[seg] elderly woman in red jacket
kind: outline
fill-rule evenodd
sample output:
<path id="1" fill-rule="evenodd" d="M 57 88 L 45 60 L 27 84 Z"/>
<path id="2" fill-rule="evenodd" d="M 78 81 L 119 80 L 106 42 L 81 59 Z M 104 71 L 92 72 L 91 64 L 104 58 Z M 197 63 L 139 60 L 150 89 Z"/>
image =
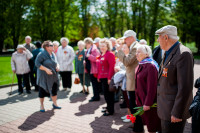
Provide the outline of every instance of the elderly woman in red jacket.
<path id="1" fill-rule="evenodd" d="M 150 57 L 151 55 L 151 48 L 147 45 L 141 45 L 137 48 L 136 57 L 139 63 L 138 67 L 136 69 L 135 81 L 136 80 L 135 88 L 136 102 L 137 106 L 143 106 L 143 110 L 146 112 L 142 115 L 143 124 L 146 125 L 149 132 L 155 132 L 160 131 L 161 125 L 160 120 L 158 117 L 157 112 L 157 108 L 149 108 L 156 102 L 157 92 L 157 85 L 158 71 L 159 67 L 157 63 Z"/>
<path id="2" fill-rule="evenodd" d="M 107 39 L 102 39 L 100 42 L 100 48 L 101 54 L 98 58 L 97 64 L 98 66 L 98 81 L 101 82 L 101 86 L 104 93 L 104 97 L 107 104 L 106 111 L 105 109 L 104 116 L 113 115 L 114 111 L 114 92 L 110 92 L 109 90 L 109 86 L 111 79 L 114 74 L 115 58 L 114 54 L 111 52 L 112 46 L 112 42 Z"/>

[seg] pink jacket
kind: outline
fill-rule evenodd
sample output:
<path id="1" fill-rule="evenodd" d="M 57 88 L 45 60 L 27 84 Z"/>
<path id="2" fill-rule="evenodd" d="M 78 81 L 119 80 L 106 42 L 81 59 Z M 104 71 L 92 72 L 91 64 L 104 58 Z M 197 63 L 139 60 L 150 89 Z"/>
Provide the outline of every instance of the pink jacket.
<path id="1" fill-rule="evenodd" d="M 102 56 L 102 55 L 99 57 L 97 62 L 98 66 L 98 79 L 105 78 L 109 79 L 107 80 L 111 80 L 111 79 L 114 74 L 115 58 L 114 54 L 112 52 L 108 51 Z"/>
<path id="2" fill-rule="evenodd" d="M 90 74 L 97 74 L 98 73 L 97 69 L 97 65 L 96 64 L 97 58 L 100 54 L 99 50 L 97 49 L 96 45 L 92 45 L 92 48 L 90 52 L 90 56 L 88 58 L 90 61 L 91 65 L 91 69 Z M 87 56 L 87 52 L 86 50 L 86 54 Z"/>

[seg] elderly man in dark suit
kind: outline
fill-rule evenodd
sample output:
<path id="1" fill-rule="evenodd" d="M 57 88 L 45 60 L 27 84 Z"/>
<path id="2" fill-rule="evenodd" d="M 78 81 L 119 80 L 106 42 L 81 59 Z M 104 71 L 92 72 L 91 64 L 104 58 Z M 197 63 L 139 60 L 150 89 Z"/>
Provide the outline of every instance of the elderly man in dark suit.
<path id="1" fill-rule="evenodd" d="M 189 107 L 192 101 L 193 97 L 192 91 L 193 87 L 193 70 L 194 62 L 192 53 L 189 48 L 186 47 L 179 42 L 179 38 L 177 35 L 177 28 L 171 25 L 167 25 L 156 31 L 156 35 L 159 35 L 158 41 L 162 50 L 166 51 L 162 62 L 161 63 L 158 80 L 157 97 L 158 115 L 161 119 L 162 133 L 183 133 L 184 128 L 186 121 L 190 116 L 189 111 Z"/>

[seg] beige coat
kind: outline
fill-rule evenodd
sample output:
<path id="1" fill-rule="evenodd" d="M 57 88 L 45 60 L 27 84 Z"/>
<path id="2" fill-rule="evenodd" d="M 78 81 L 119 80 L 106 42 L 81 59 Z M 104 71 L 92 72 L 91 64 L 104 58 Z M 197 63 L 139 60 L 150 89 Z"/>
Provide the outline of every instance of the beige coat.
<path id="1" fill-rule="evenodd" d="M 186 47 L 181 44 L 176 45 L 174 48 L 167 58 L 163 66 L 161 64 L 161 67 L 159 73 L 158 81 L 157 96 L 157 105 L 158 115 L 162 120 L 166 120 L 171 121 L 171 117 L 172 115 L 178 118 L 185 120 L 190 117 L 189 108 L 190 105 L 192 101 L 193 97 L 192 90 L 193 92 L 193 65 L 194 65 L 192 52 Z"/>
<path id="2" fill-rule="evenodd" d="M 31 54 L 29 50 L 25 50 L 27 51 L 23 51 L 23 53 L 18 53 L 17 51 L 12 54 L 11 61 L 11 66 L 13 71 L 16 71 L 16 74 L 25 74 L 30 72 L 29 64 L 28 63 L 29 59 L 31 59 L 33 57 L 32 52 Z"/>
<path id="3" fill-rule="evenodd" d="M 117 56 L 120 60 L 126 67 L 126 76 L 127 80 L 126 85 L 126 90 L 129 91 L 135 91 L 135 68 L 137 67 L 138 63 L 137 59 L 136 58 L 136 52 L 138 45 L 140 45 L 136 40 L 130 47 L 130 51 L 127 57 L 122 50 L 119 50 L 117 54 Z"/>

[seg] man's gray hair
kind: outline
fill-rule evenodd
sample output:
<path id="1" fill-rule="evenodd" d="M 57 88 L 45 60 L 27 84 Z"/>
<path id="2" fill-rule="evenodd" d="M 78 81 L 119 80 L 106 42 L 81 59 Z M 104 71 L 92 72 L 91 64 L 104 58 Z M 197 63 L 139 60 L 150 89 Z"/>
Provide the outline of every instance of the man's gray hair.
<path id="1" fill-rule="evenodd" d="M 177 41 L 179 40 L 179 36 L 174 35 L 162 34 L 162 36 L 163 36 L 167 35 L 169 39 L 171 39 Z"/>
<path id="2" fill-rule="evenodd" d="M 65 41 L 67 42 L 67 45 L 69 43 L 69 39 L 65 37 L 62 37 L 60 40 L 61 44 L 64 40 Z"/>
<path id="3" fill-rule="evenodd" d="M 31 39 L 29 40 L 33 39 L 29 36 L 27 36 L 26 35 L 25 40 L 27 39 Z"/>

